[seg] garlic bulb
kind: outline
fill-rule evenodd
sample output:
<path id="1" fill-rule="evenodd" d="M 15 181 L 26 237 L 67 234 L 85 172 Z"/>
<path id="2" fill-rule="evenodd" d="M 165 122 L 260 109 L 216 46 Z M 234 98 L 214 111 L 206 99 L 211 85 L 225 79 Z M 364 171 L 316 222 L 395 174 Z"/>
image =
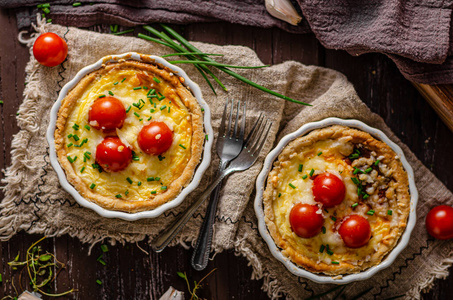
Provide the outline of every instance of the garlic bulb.
<path id="1" fill-rule="evenodd" d="M 292 4 L 290 0 L 266 0 L 265 3 L 267 11 L 273 16 L 277 18 L 287 22 L 293 25 L 297 25 L 302 19 L 302 18 L 295 9 Z"/>

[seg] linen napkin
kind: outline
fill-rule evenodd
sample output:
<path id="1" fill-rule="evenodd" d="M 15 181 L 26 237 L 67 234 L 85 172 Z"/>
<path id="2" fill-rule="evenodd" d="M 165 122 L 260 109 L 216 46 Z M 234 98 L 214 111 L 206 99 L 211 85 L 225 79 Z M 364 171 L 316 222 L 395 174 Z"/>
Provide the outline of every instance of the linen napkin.
<path id="1" fill-rule="evenodd" d="M 264 156 L 280 137 L 305 123 L 331 116 L 359 119 L 386 132 L 388 136 L 402 147 L 414 170 L 420 197 L 417 213 L 418 223 L 409 245 L 391 267 L 379 273 L 369 280 L 352 284 L 345 289 L 345 293 L 350 296 L 368 288 L 374 288 L 365 296 L 381 298 L 407 292 L 407 297 L 420 298 L 420 290 L 429 288 L 434 279 L 448 275 L 447 269 L 453 261 L 449 242 L 433 240 L 427 237 L 422 221 L 429 208 L 439 203 L 453 204 L 453 195 L 416 158 L 405 145 L 401 143 L 378 116 L 372 113 L 358 97 L 352 86 L 342 74 L 332 70 L 314 66 L 305 66 L 296 62 L 291 61 L 260 70 L 240 70 L 241 74 L 267 87 L 294 98 L 310 102 L 313 106 L 307 107 L 284 101 L 252 88 L 218 72 L 214 71 L 229 89 L 228 93 L 219 90 L 216 97 L 193 66 L 183 65 L 190 78 L 200 84 L 204 97 L 212 109 L 212 124 L 216 133 L 220 122 L 223 104 L 227 98 L 247 100 L 248 131 L 260 112 L 273 121 L 268 140 L 257 163 L 247 171 L 234 174 L 228 178 L 222 190 L 219 208 L 216 219 L 213 246 L 214 253 L 233 248 L 238 254 L 247 257 L 253 269 L 252 279 L 264 279 L 264 288 L 272 299 L 284 294 L 290 299 L 300 299 L 328 290 L 332 286 L 320 285 L 292 275 L 280 262 L 273 258 L 257 230 L 256 219 L 253 209 L 253 191 L 256 177 L 261 168 Z M 217 168 L 219 158 L 213 153 L 212 165 L 205 174 L 199 187 L 179 206 L 154 219 L 148 219 L 131 222 L 115 219 L 102 218 L 92 211 L 79 206 L 60 186 L 56 175 L 49 163 L 48 150 L 45 134 L 48 124 L 49 111 L 63 85 L 67 82 L 83 67 L 96 61 L 106 55 L 134 51 L 146 54 L 162 55 L 170 52 L 164 46 L 131 37 L 121 37 L 81 30 L 76 28 L 47 24 L 40 20 L 37 28 L 38 32 L 52 31 L 65 38 L 69 49 L 68 59 L 60 66 L 49 69 L 38 64 L 31 54 L 26 70 L 28 83 L 24 92 L 24 101 L 19 110 L 18 123 L 21 129 L 12 141 L 12 165 L 7 168 L 4 183 L 5 197 L 0 205 L 0 238 L 5 241 L 21 230 L 31 233 L 53 236 L 68 234 L 93 245 L 101 240 L 120 243 L 140 241 L 149 235 L 151 239 L 164 228 L 199 195 L 210 181 Z M 193 42 L 205 53 L 223 53 L 222 62 L 241 65 L 262 65 L 254 52 L 249 48 L 237 46 L 220 46 Z M 194 245 L 205 211 L 205 204 L 193 217 L 171 245 Z M 32 45 L 33 37 L 27 44 Z"/>
<path id="2" fill-rule="evenodd" d="M 265 9 L 264 0 L 175 0 L 171 1 L 161 0 L 131 0 L 126 3 L 115 0 L 100 0 L 80 1 L 81 6 L 73 7 L 74 1 L 66 0 L 51 1 L 50 13 L 46 15 L 55 23 L 80 27 L 86 27 L 102 23 L 129 26 L 159 22 L 182 24 L 225 21 L 238 24 L 267 28 L 276 27 L 295 33 L 305 33 L 311 30 L 326 48 L 347 50 L 352 56 L 370 52 L 380 52 L 390 57 L 396 64 L 403 75 L 411 81 L 428 84 L 453 84 L 453 58 L 451 21 L 453 0 L 432 0 L 428 1 L 412 0 L 365 1 L 359 0 L 292 0 L 298 10 L 302 12 L 304 18 L 298 26 L 294 26 L 272 17 Z M 36 6 L 42 2 L 38 0 L 0 0 L 0 7 L 16 9 L 19 28 L 30 26 L 37 12 L 42 13 Z"/>

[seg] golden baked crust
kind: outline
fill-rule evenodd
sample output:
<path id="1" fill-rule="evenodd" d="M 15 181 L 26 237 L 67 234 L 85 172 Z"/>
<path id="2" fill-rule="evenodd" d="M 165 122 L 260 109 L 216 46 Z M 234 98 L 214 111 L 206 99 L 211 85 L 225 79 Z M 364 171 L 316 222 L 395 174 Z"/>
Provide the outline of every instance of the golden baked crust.
<path id="1" fill-rule="evenodd" d="M 106 209 L 133 213 L 153 209 L 177 197 L 183 187 L 189 184 L 201 157 L 204 140 L 202 111 L 196 99 L 182 83 L 184 78 L 174 75 L 171 70 L 152 62 L 147 63 L 129 60 L 103 65 L 100 69 L 86 75 L 68 94 L 63 100 L 57 118 L 55 134 L 55 143 L 58 159 L 66 174 L 68 180 L 84 198 L 97 204 Z M 156 89 L 156 93 L 160 92 L 166 98 L 158 100 L 143 101 L 145 109 L 138 112 L 134 105 L 128 114 L 125 123 L 117 133 L 125 144 L 129 146 L 137 153 L 138 161 L 134 161 L 123 171 L 111 173 L 104 172 L 94 164 L 95 147 L 103 138 L 112 134 L 107 134 L 89 127 L 87 112 L 92 102 L 98 98 L 99 92 L 113 90 L 116 97 L 126 105 L 145 99 L 147 89 Z M 151 119 L 155 120 L 165 121 L 174 132 L 174 140 L 170 149 L 157 159 L 142 152 L 135 141 L 138 130 Z M 67 138 L 77 133 L 79 141 L 78 148 L 74 147 L 77 141 Z M 68 161 L 68 156 L 80 158 L 73 162 Z M 79 129 L 75 132 L 73 127 L 76 119 Z M 133 88 L 143 86 L 146 91 Z M 178 145 L 178 141 L 182 141 L 183 146 Z M 90 188 L 94 182 L 96 188 Z M 86 142 L 79 145 L 86 138 Z"/>
<path id="2" fill-rule="evenodd" d="M 374 138 L 368 133 L 347 127 L 337 125 L 315 130 L 304 136 L 296 139 L 283 149 L 268 176 L 266 188 L 263 197 L 265 220 L 270 234 L 284 255 L 300 266 L 312 272 L 333 275 L 356 273 L 378 264 L 396 245 L 405 228 L 410 209 L 410 196 L 408 186 L 408 176 L 395 152 L 386 144 Z M 288 218 L 293 205 L 300 202 L 315 204 L 311 190 L 312 184 L 310 177 L 305 177 L 313 168 L 314 176 L 326 171 L 333 173 L 342 179 L 346 187 L 346 196 L 342 203 L 332 208 L 323 211 L 325 231 L 311 238 L 302 238 L 293 233 Z M 369 220 L 373 235 L 367 245 L 355 249 L 346 247 L 337 231 L 343 218 L 351 214 L 360 214 Z M 358 185 L 352 181 L 352 177 L 359 179 L 364 191 L 369 195 L 364 200 L 358 193 Z M 348 157 L 359 148 L 360 156 L 352 161 Z M 368 172 L 354 172 L 355 167 L 361 169 L 373 168 Z M 298 164 L 303 164 L 303 172 L 298 172 Z M 324 250 L 328 244 L 330 246 L 331 254 Z M 290 181 L 296 188 L 287 188 Z M 375 211 L 370 216 L 370 210 Z M 359 203 L 353 207 L 353 203 Z"/>

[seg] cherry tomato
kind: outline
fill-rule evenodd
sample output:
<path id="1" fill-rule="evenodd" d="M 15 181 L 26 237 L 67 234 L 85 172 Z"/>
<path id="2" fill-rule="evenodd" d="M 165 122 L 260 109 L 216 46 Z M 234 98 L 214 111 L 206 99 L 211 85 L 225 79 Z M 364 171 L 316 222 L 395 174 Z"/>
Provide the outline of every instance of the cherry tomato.
<path id="1" fill-rule="evenodd" d="M 173 133 L 167 125 L 163 122 L 159 122 L 155 121 L 143 127 L 138 136 L 138 145 L 145 153 L 153 155 L 159 155 L 168 150 L 172 144 L 173 140 Z"/>
<path id="2" fill-rule="evenodd" d="M 297 203 L 291 210 L 289 218 L 292 230 L 300 237 L 304 238 L 308 238 L 312 237 L 316 235 L 320 232 L 324 222 L 323 215 L 317 212 L 320 208 L 316 205 Z"/>
<path id="3" fill-rule="evenodd" d="M 105 170 L 111 172 L 115 172 L 120 171 L 124 169 L 128 166 L 132 159 L 132 152 L 129 148 L 124 145 L 118 137 L 107 137 L 96 147 L 96 162 Z"/>
<path id="4" fill-rule="evenodd" d="M 89 113 L 89 121 L 91 126 L 99 130 L 106 132 L 114 130 L 117 128 L 121 128 L 123 124 L 126 117 L 126 112 L 124 106 L 121 101 L 113 97 L 105 97 L 97 100 L 92 104 Z"/>
<path id="5" fill-rule="evenodd" d="M 338 231 L 344 242 L 347 247 L 354 248 L 358 248 L 363 246 L 367 244 L 370 239 L 371 235 L 371 228 L 369 223 L 367 219 L 359 215 L 350 215 L 345 218 L 342 222 Z"/>
<path id="6" fill-rule="evenodd" d="M 53 33 L 49 32 L 40 35 L 35 41 L 33 47 L 33 54 L 36 60 L 41 64 L 45 66 L 50 67 L 56 66 L 60 64 L 64 61 L 66 57 L 68 52 L 68 48 L 66 42 L 62 38 L 57 35 Z"/>
<path id="7" fill-rule="evenodd" d="M 325 208 L 329 208 L 339 204 L 342 202 L 345 196 L 345 186 L 342 180 L 336 176 L 330 173 L 326 172 L 317 176 L 314 180 L 312 189 L 315 201 L 322 203 Z"/>
<path id="8" fill-rule="evenodd" d="M 435 207 L 428 212 L 426 219 L 426 226 L 428 233 L 432 236 L 437 239 L 444 240 L 453 238 L 453 207 L 445 205 L 441 205 Z"/>

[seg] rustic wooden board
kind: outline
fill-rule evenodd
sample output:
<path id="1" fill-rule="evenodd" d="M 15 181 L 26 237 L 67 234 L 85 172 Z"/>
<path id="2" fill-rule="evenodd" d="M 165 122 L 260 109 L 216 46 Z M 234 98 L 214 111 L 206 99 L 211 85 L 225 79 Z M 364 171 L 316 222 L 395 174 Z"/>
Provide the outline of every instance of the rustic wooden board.
<path id="1" fill-rule="evenodd" d="M 196 24 L 178 28 L 187 39 L 211 43 L 244 45 L 254 49 L 264 63 L 276 64 L 288 60 L 295 60 L 307 64 L 313 64 L 335 69 L 345 74 L 354 85 L 359 95 L 372 110 L 382 116 L 390 127 L 439 178 L 446 186 L 453 190 L 453 161 L 449 155 L 453 146 L 453 135 L 413 86 L 401 76 L 392 61 L 382 55 L 365 55 L 353 57 L 343 51 L 327 50 L 320 45 L 313 35 L 294 35 L 275 29 L 266 30 L 223 23 L 209 24 Z M 160 254 L 153 253 L 145 254 L 134 244 L 112 246 L 105 256 L 107 267 L 95 262 L 101 251 L 97 246 L 88 257 L 88 246 L 81 244 L 79 240 L 66 235 L 58 238 L 51 238 L 42 243 L 45 248 L 55 251 L 59 259 L 68 263 L 68 269 L 62 272 L 55 284 L 56 289 L 64 290 L 70 287 L 78 288 L 78 292 L 67 298 L 72 299 L 158 299 L 170 285 L 180 290 L 186 291 L 185 283 L 177 276 L 176 271 L 186 272 L 190 279 L 198 281 L 212 269 L 217 268 L 216 272 L 208 278 L 199 295 L 208 299 L 267 299 L 266 294 L 261 291 L 262 281 L 250 280 L 251 270 L 245 259 L 230 252 L 218 254 L 205 271 L 199 272 L 192 270 L 189 263 L 191 252 L 180 247 L 169 248 Z M 6 168 L 10 163 L 11 139 L 18 132 L 15 115 L 22 100 L 25 64 L 28 60 L 28 49 L 17 42 L 17 30 L 14 15 L 11 11 L 0 10 L 0 99 L 5 103 L 1 105 L 0 140 L 1 146 L 0 168 Z M 30 244 L 41 237 L 20 233 L 7 242 L 2 242 L 0 249 L 1 264 L 0 272 L 3 276 L 3 282 L 0 286 L 0 297 L 15 292 L 7 281 L 13 274 L 7 264 L 19 252 L 24 253 Z M 448 299 L 453 292 L 453 275 L 444 280 L 437 281 L 432 291 L 423 295 L 423 299 Z M 145 241 L 140 246 L 150 251 Z M 96 284 L 96 278 L 103 282 L 102 287 Z M 97 26 L 97 30 L 104 30 L 107 26 Z M 0 199 L 4 196 L 0 190 Z M 18 282 L 16 273 L 16 287 Z"/>

